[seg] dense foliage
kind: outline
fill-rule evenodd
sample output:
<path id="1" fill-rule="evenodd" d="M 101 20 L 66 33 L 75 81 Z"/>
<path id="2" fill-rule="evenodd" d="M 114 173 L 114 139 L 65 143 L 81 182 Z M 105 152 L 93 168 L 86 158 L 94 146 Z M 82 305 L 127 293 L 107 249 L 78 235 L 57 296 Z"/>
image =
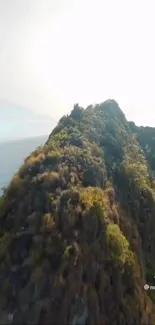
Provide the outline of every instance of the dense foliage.
<path id="1" fill-rule="evenodd" d="M 153 170 L 155 170 L 154 149 L 155 130 L 150 128 L 139 128 L 132 122 L 128 122 L 115 100 L 109 100 L 99 105 L 90 106 L 85 109 L 75 104 L 70 116 L 63 116 L 43 147 L 39 147 L 27 158 L 6 189 L 0 199 L 0 323 L 27 324 L 37 324 L 108 325 L 112 324 L 117 325 L 155 324 L 155 294 L 152 290 L 144 291 L 144 284 L 154 285 L 155 267 L 155 188 L 153 178 Z"/>

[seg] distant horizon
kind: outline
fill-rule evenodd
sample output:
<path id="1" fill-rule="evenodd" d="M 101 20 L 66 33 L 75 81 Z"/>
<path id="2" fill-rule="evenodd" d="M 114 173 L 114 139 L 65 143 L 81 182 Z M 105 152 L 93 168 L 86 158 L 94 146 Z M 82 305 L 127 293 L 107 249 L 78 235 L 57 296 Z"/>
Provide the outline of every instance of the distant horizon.
<path id="1" fill-rule="evenodd" d="M 0 144 L 4 143 L 8 143 L 12 142 L 17 141 L 29 140 L 37 138 L 45 138 L 47 137 L 48 139 L 49 134 L 42 134 L 44 135 L 40 134 L 42 135 L 31 136 L 27 136 L 18 138 L 0 138 Z"/>
<path id="2" fill-rule="evenodd" d="M 7 141 L 26 138 L 38 136 L 43 136 L 51 132 L 51 131 L 57 122 L 54 117 L 48 116 L 44 113 L 42 114 L 36 113 L 32 110 L 26 107 L 21 106 L 14 103 L 9 103 L 6 101 L 0 101 L 0 141 Z"/>
<path id="3" fill-rule="evenodd" d="M 0 163 L 0 197 L 2 194 L 2 188 L 6 187 L 9 183 L 11 180 L 13 176 L 24 162 L 25 158 L 31 154 L 38 146 L 43 146 L 46 141 L 48 137 L 49 136 L 35 136 L 37 137 L 32 137 L 21 139 L 8 141 L 4 142 L 0 142 L 0 158 L 1 156 Z"/>

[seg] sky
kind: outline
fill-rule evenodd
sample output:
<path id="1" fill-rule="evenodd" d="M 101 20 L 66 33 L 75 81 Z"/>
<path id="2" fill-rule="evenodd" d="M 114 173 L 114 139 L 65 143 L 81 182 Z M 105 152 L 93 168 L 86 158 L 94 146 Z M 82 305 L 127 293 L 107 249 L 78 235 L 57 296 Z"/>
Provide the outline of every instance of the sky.
<path id="1" fill-rule="evenodd" d="M 115 99 L 129 120 L 133 120 L 139 125 L 148 125 L 155 126 L 155 98 L 154 94 L 155 78 L 155 44 L 154 39 L 155 21 L 154 17 L 155 7 L 155 0 L 33 0 L 0 0 L 0 102 L 10 102 L 15 106 L 28 108 L 35 116 L 48 116 L 57 121 L 63 115 L 70 112 L 75 102 L 84 107 L 90 104 L 99 103 L 109 98 Z M 5 110 L 0 104 L 0 111 Z"/>
<path id="2" fill-rule="evenodd" d="M 0 100 L 0 143 L 7 140 L 7 141 L 11 140 L 27 138 L 30 138 L 42 135 L 48 135 L 57 123 L 51 116 L 47 116 L 42 114 L 38 114 L 34 111 L 26 108 L 20 105 L 20 106 L 4 101 Z"/>

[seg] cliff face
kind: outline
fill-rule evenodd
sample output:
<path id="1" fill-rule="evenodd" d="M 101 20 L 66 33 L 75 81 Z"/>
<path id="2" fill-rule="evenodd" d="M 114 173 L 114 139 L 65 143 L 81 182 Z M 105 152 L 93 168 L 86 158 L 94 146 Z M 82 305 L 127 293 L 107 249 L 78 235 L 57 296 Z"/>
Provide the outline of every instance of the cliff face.
<path id="1" fill-rule="evenodd" d="M 25 163 L 21 167 L 0 199 L 0 324 L 51 324 L 116 325 L 155 324 L 155 295 L 153 290 L 144 291 L 144 284 L 155 285 L 155 189 L 152 170 L 154 162 L 153 153 L 154 147 L 152 138 L 155 134 L 155 129 L 139 128 L 132 123 L 127 121 L 123 113 L 114 100 L 109 100 L 101 104 L 84 109 L 75 104 L 70 116 L 62 117 L 57 126 L 50 135 L 46 144 L 38 149 L 25 159 Z"/>

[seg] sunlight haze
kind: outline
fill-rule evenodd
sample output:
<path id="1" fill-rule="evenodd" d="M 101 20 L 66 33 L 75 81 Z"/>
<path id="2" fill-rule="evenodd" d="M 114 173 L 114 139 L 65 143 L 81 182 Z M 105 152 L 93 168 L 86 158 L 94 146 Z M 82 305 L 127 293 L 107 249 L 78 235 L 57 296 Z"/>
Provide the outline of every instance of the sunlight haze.
<path id="1" fill-rule="evenodd" d="M 154 18 L 155 2 L 150 0 L 146 1 L 134 0 L 127 1 L 119 0 L 94 0 L 0 0 L 0 99 L 7 100 L 26 107 L 36 113 L 45 114 L 57 119 L 72 109 L 73 104 L 77 102 L 84 107 L 89 104 L 103 101 L 109 98 L 114 98 L 119 104 L 128 119 L 133 120 L 138 124 L 155 126 L 155 99 L 154 95 L 155 73 L 155 53 L 154 38 L 155 22 Z"/>

